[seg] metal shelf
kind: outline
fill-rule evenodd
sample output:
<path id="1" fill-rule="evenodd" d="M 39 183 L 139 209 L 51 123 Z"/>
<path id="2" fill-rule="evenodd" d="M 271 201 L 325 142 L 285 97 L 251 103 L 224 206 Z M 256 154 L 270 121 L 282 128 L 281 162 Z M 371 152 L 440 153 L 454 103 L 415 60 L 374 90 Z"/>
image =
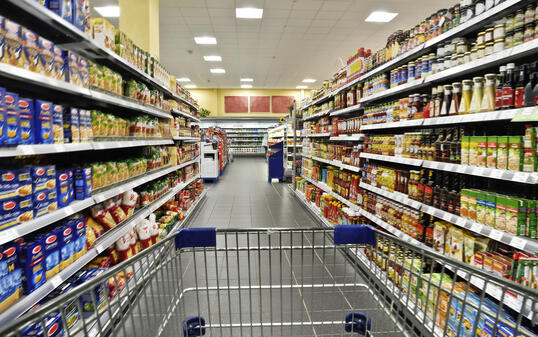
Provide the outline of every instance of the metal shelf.
<path id="1" fill-rule="evenodd" d="M 332 189 L 325 184 L 320 182 L 315 181 L 310 178 L 303 175 L 301 175 L 305 180 L 316 186 L 322 190 L 326 193 L 334 197 L 352 209 L 357 211 L 361 208 L 357 205 L 337 194 L 332 191 Z"/>
<path id="2" fill-rule="evenodd" d="M 309 134 L 303 135 L 303 137 L 308 138 L 325 137 L 330 137 L 331 135 L 331 133 L 321 133 L 319 134 Z"/>
<path id="3" fill-rule="evenodd" d="M 307 155 L 303 155 L 303 157 L 312 159 L 321 162 L 334 166 L 340 167 L 340 168 L 354 172 L 360 172 L 360 168 L 350 165 L 344 164 L 340 161 L 336 160 L 330 160 L 314 156 Z"/>
<path id="4" fill-rule="evenodd" d="M 362 109 L 362 105 L 360 104 L 356 104 L 358 105 L 351 106 L 346 108 L 333 111 L 330 114 L 331 118 L 333 116 L 337 116 L 342 115 Z"/>
<path id="5" fill-rule="evenodd" d="M 172 113 L 191 120 L 195 122 L 200 122 L 200 119 L 194 116 L 189 113 L 180 110 L 174 109 L 172 109 Z"/>
<path id="6" fill-rule="evenodd" d="M 179 136 L 175 136 L 174 135 L 173 140 L 182 141 L 200 141 L 200 137 L 195 137 Z"/>
<path id="7" fill-rule="evenodd" d="M 327 109 L 327 110 L 322 111 L 309 116 L 303 118 L 303 121 L 306 121 L 315 119 L 320 118 L 326 116 L 330 114 L 332 110 L 331 109 Z"/>
<path id="8" fill-rule="evenodd" d="M 329 140 L 332 141 L 360 141 L 364 140 L 364 134 L 349 134 L 347 135 L 331 136 Z"/>

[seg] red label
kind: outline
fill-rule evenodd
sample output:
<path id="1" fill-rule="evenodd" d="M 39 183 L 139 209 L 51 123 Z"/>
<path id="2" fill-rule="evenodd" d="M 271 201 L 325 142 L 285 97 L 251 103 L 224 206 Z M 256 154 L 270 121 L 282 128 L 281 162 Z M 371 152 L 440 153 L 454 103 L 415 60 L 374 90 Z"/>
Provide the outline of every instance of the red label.
<path id="1" fill-rule="evenodd" d="M 525 89 L 524 87 L 517 87 L 515 91 L 515 99 L 514 106 L 517 107 L 523 107 L 524 103 L 524 99 Z"/>
<path id="2" fill-rule="evenodd" d="M 11 173 L 7 173 L 3 175 L 2 176 L 2 180 L 5 181 L 11 181 L 15 178 L 15 174 Z"/>
<path id="3" fill-rule="evenodd" d="M 40 201 L 41 201 L 45 199 L 46 198 L 46 194 L 44 193 L 40 193 L 39 195 L 38 193 L 37 200 Z"/>
<path id="4" fill-rule="evenodd" d="M 29 105 L 27 101 L 25 100 L 19 100 L 19 107 L 22 108 L 27 108 Z"/>
<path id="5" fill-rule="evenodd" d="M 71 231 L 71 227 L 69 227 L 65 229 L 63 233 L 65 235 L 63 236 L 67 236 L 70 235 L 72 230 Z"/>
<path id="6" fill-rule="evenodd" d="M 513 107 L 514 105 L 514 90 L 510 87 L 504 87 L 503 90 L 503 107 L 507 108 L 508 107 Z"/>
<path id="7" fill-rule="evenodd" d="M 41 250 L 41 245 L 39 245 L 35 247 L 34 248 L 32 251 L 32 252 L 34 255 L 40 252 Z"/>
<path id="8" fill-rule="evenodd" d="M 68 175 L 64 173 L 65 174 L 61 174 L 59 177 L 59 180 L 62 181 L 66 181 L 68 179 Z"/>
<path id="9" fill-rule="evenodd" d="M 6 256 L 7 257 L 11 257 L 16 251 L 15 247 L 10 247 L 10 248 L 4 251 L 4 253 Z"/>
<path id="10" fill-rule="evenodd" d="M 51 49 L 52 45 L 52 43 L 50 41 L 46 40 L 42 40 L 42 44 L 45 48 L 50 49 Z"/>
<path id="11" fill-rule="evenodd" d="M 41 168 L 37 170 L 36 173 L 38 176 L 41 176 L 45 174 L 45 170 L 42 168 Z"/>
<path id="12" fill-rule="evenodd" d="M 62 111 L 62 107 L 60 106 L 55 106 L 54 109 L 54 111 L 59 112 L 61 112 Z"/>
<path id="13" fill-rule="evenodd" d="M 500 109 L 503 108 L 504 104 L 503 90 L 501 89 L 496 89 L 496 109 Z"/>
<path id="14" fill-rule="evenodd" d="M 9 95 L 6 95 L 5 98 L 6 103 L 13 103 L 14 101 L 14 100 L 13 96 Z"/>
<path id="15" fill-rule="evenodd" d="M 45 103 L 41 104 L 41 109 L 45 110 L 49 110 L 50 109 L 50 105 Z"/>
<path id="16" fill-rule="evenodd" d="M 82 229 L 84 224 L 85 223 L 81 221 L 81 222 L 78 223 L 76 227 L 78 229 Z"/>
<path id="17" fill-rule="evenodd" d="M 57 237 L 56 235 L 52 235 L 48 237 L 47 238 L 45 242 L 48 244 L 54 243 L 56 241 Z"/>
<path id="18" fill-rule="evenodd" d="M 3 208 L 6 211 L 12 210 L 16 205 L 17 204 L 13 201 L 9 201 L 11 202 L 4 203 Z"/>
<path id="19" fill-rule="evenodd" d="M 59 323 L 55 323 L 48 331 L 48 335 L 51 336 L 57 331 L 59 327 Z"/>

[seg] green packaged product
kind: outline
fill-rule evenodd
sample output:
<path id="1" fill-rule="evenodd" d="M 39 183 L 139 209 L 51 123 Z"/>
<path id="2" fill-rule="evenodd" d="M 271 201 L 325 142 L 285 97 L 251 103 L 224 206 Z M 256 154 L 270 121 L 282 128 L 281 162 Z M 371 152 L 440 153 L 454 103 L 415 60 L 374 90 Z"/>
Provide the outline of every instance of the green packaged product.
<path id="1" fill-rule="evenodd" d="M 488 136 L 487 139 L 487 152 L 486 167 L 491 168 L 496 168 L 497 166 L 497 145 L 498 137 L 494 136 Z"/>
<path id="2" fill-rule="evenodd" d="M 501 137 L 497 137 L 497 168 L 505 170 L 508 169 L 508 137 L 504 136 L 499 136 Z"/>
<path id="3" fill-rule="evenodd" d="M 470 140 L 470 136 L 463 136 L 461 142 L 461 164 L 464 165 L 469 165 L 469 154 Z"/>
<path id="4" fill-rule="evenodd" d="M 508 169 L 514 171 L 521 171 L 523 162 L 523 151 L 522 147 L 523 141 L 523 137 L 519 136 L 509 136 L 508 153 Z"/>

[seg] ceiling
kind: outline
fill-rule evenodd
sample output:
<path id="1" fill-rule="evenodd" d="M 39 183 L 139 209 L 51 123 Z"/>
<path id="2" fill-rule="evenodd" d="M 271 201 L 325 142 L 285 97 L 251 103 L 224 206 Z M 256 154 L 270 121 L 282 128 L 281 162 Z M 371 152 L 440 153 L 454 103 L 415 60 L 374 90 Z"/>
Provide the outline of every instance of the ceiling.
<path id="1" fill-rule="evenodd" d="M 160 0 L 160 59 L 170 72 L 179 77 L 187 77 L 200 88 L 238 88 L 242 77 L 254 78 L 253 88 L 290 89 L 302 84 L 304 78 L 318 79 L 317 83 L 307 84 L 311 88 L 317 88 L 337 70 L 355 50 L 361 47 L 377 50 L 384 45 L 388 36 L 397 29 L 407 29 L 437 10 L 451 5 L 458 1 L 434 0 Z M 255 7 L 264 9 L 263 20 L 235 19 L 235 7 Z M 383 10 L 400 13 L 391 23 L 368 23 L 363 20 L 374 10 Z M 218 45 L 195 45 L 193 36 L 215 36 Z M 204 55 L 222 55 L 222 62 L 207 62 L 202 59 Z M 92 0 L 92 6 L 116 4 L 118 0 Z M 220 67 L 226 69 L 226 74 L 211 74 L 209 68 Z M 117 19 L 110 21 L 117 25 Z"/>

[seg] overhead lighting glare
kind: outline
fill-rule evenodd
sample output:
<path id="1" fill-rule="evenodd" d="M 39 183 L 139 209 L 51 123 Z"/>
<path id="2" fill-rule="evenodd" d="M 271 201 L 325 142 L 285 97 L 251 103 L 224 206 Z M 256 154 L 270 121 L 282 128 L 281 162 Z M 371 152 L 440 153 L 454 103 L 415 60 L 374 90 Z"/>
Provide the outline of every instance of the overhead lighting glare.
<path id="1" fill-rule="evenodd" d="M 210 69 L 210 72 L 216 74 L 224 74 L 226 72 L 225 69 L 221 68 L 214 68 Z"/>
<path id="2" fill-rule="evenodd" d="M 240 81 L 243 82 L 253 82 L 253 79 L 251 78 L 241 78 Z"/>
<path id="3" fill-rule="evenodd" d="M 191 89 L 196 88 L 198 87 L 194 84 L 189 84 L 184 86 L 186 87 L 184 88 Z"/>
<path id="4" fill-rule="evenodd" d="M 386 23 L 392 21 L 398 14 L 399 13 L 394 13 L 382 11 L 373 11 L 365 20 L 365 22 L 377 22 Z"/>
<path id="5" fill-rule="evenodd" d="M 201 37 L 194 37 L 196 44 L 203 45 L 212 45 L 217 44 L 217 41 L 215 37 L 211 37 L 203 36 Z"/>
<path id="6" fill-rule="evenodd" d="M 313 83 L 317 81 L 314 79 L 306 78 L 308 79 L 305 79 L 301 82 L 306 83 Z"/>
<path id="7" fill-rule="evenodd" d="M 300 85 L 295 88 L 297 89 L 306 89 L 309 87 L 304 85 Z"/>
<path id="8" fill-rule="evenodd" d="M 177 77 L 176 82 L 190 82 L 190 79 L 186 77 L 180 77 L 182 78 L 178 78 Z"/>
<path id="9" fill-rule="evenodd" d="M 241 88 L 245 89 L 249 89 L 253 87 L 252 85 L 248 84 L 245 84 L 241 85 Z"/>
<path id="10" fill-rule="evenodd" d="M 211 55 L 207 56 L 204 56 L 204 60 L 210 62 L 218 62 L 222 61 L 222 57 L 217 55 Z"/>
<path id="11" fill-rule="evenodd" d="M 236 8 L 236 18 L 247 19 L 261 19 L 263 16 L 263 9 L 257 8 Z"/>
<path id="12" fill-rule="evenodd" d="M 102 17 L 109 18 L 115 18 L 120 16 L 120 7 L 118 6 L 104 6 L 102 7 L 94 7 L 94 8 Z"/>

